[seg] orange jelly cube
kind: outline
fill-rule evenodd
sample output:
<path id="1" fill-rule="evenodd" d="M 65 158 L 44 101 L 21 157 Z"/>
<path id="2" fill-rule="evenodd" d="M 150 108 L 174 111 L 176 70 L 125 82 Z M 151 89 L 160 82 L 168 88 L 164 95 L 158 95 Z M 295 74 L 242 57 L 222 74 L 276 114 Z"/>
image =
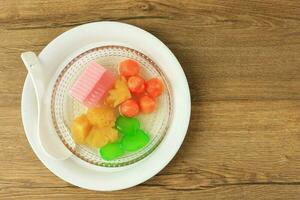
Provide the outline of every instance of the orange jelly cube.
<path id="1" fill-rule="evenodd" d="M 92 147 L 96 148 L 100 148 L 104 146 L 109 143 L 115 142 L 118 138 L 118 133 L 116 129 L 110 127 L 106 127 L 100 128 L 96 126 L 94 126 L 91 130 L 86 140 L 86 144 Z"/>
<path id="2" fill-rule="evenodd" d="M 76 118 L 75 119 L 72 124 L 71 129 L 72 134 L 73 138 L 77 144 L 84 144 L 85 142 L 86 137 L 88 136 L 91 128 L 91 123 L 90 125 L 88 118 L 87 120 L 87 116 L 83 114 L 83 115 L 80 116 Z"/>
<path id="3" fill-rule="evenodd" d="M 87 113 L 87 117 L 91 124 L 94 125 L 98 126 L 99 128 L 106 127 L 113 127 L 116 119 L 116 116 L 115 109 L 107 106 L 102 106 L 100 107 L 90 108 Z"/>

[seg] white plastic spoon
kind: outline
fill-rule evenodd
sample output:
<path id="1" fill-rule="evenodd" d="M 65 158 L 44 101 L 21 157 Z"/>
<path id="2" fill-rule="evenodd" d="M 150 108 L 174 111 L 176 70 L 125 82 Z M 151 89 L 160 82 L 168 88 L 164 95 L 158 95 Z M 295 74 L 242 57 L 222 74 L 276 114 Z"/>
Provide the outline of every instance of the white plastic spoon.
<path id="1" fill-rule="evenodd" d="M 64 160 L 70 157 L 72 154 L 64 145 L 58 136 L 55 130 L 51 121 L 50 109 L 46 102 L 47 100 L 47 90 L 49 82 L 46 76 L 43 72 L 43 68 L 38 58 L 35 53 L 31 52 L 26 52 L 21 54 L 21 57 L 28 71 L 32 81 L 35 91 L 38 107 L 37 133 L 40 144 L 43 149 L 48 156 L 56 160 Z"/>

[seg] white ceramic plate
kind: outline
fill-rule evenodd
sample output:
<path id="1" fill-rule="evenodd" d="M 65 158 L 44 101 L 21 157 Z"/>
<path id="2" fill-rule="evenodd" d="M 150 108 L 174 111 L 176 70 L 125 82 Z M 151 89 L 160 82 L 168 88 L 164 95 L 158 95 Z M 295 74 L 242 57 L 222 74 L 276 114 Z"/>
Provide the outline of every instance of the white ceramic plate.
<path id="1" fill-rule="evenodd" d="M 159 40 L 148 32 L 134 26 L 122 23 L 114 22 L 97 22 L 76 27 L 60 35 L 45 47 L 39 55 L 42 65 L 45 66 L 44 72 L 51 78 L 57 70 L 57 68 L 69 58 L 83 49 L 97 45 L 112 44 L 121 44 L 135 49 L 142 52 L 154 60 L 165 74 L 169 80 L 173 93 L 173 118 L 165 137 L 156 150 L 144 159 L 131 166 L 108 172 L 104 167 L 89 166 L 85 163 L 75 156 L 63 161 L 59 161 L 53 160 L 46 155 L 38 144 L 36 129 L 37 107 L 33 86 L 29 76 L 25 80 L 22 97 L 22 118 L 25 131 L 28 140 L 35 153 L 47 168 L 60 178 L 70 183 L 80 187 L 92 190 L 105 191 L 119 190 L 131 187 L 141 183 L 152 177 L 165 167 L 175 155 L 184 140 L 189 123 L 191 106 L 189 89 L 187 81 L 183 71 L 179 63 L 176 58 L 168 48 Z"/>

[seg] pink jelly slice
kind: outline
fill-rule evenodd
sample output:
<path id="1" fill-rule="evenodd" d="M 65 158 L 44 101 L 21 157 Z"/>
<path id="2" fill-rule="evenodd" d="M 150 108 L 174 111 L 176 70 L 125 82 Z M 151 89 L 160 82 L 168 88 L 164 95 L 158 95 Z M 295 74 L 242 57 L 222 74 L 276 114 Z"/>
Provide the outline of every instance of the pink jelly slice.
<path id="1" fill-rule="evenodd" d="M 112 88 L 115 81 L 115 77 L 114 77 L 113 73 L 108 70 L 107 70 L 102 66 L 94 61 L 90 63 L 89 63 L 87 67 L 84 71 L 78 78 L 73 85 L 70 90 L 70 95 L 88 107 L 94 107 L 100 102 L 107 92 L 108 90 Z"/>

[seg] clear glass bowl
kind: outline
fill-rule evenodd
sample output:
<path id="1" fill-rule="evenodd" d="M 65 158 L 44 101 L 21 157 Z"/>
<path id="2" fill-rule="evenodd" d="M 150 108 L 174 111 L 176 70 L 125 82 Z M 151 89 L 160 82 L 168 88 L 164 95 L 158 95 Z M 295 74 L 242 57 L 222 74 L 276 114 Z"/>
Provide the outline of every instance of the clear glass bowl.
<path id="1" fill-rule="evenodd" d="M 64 144 L 72 153 L 81 159 L 91 164 L 106 167 L 119 167 L 128 165 L 136 162 L 142 159 L 151 153 L 157 147 L 164 137 L 168 128 L 172 114 L 172 102 L 171 89 L 165 76 L 156 64 L 149 57 L 138 51 L 127 47 L 119 46 L 101 46 L 89 50 L 82 53 L 70 61 L 63 69 L 59 75 L 52 91 L 51 100 L 51 114 L 53 123 L 57 133 Z M 94 60 L 100 64 L 113 71 L 118 74 L 118 64 L 120 61 L 129 58 L 135 60 L 141 64 L 141 75 L 147 79 L 154 77 L 158 77 L 163 81 L 165 88 L 163 95 L 159 97 L 157 110 L 153 113 L 145 115 L 140 114 L 137 118 L 141 121 L 141 127 L 149 133 L 151 139 L 147 146 L 135 152 L 127 153 L 121 157 L 111 161 L 107 161 L 101 158 L 98 153 L 98 149 L 91 148 L 84 145 L 77 145 L 75 144 L 70 131 L 70 126 L 74 118 L 79 115 L 86 112 L 87 108 L 69 96 L 69 90 L 76 79 L 86 67 L 88 63 Z"/>

